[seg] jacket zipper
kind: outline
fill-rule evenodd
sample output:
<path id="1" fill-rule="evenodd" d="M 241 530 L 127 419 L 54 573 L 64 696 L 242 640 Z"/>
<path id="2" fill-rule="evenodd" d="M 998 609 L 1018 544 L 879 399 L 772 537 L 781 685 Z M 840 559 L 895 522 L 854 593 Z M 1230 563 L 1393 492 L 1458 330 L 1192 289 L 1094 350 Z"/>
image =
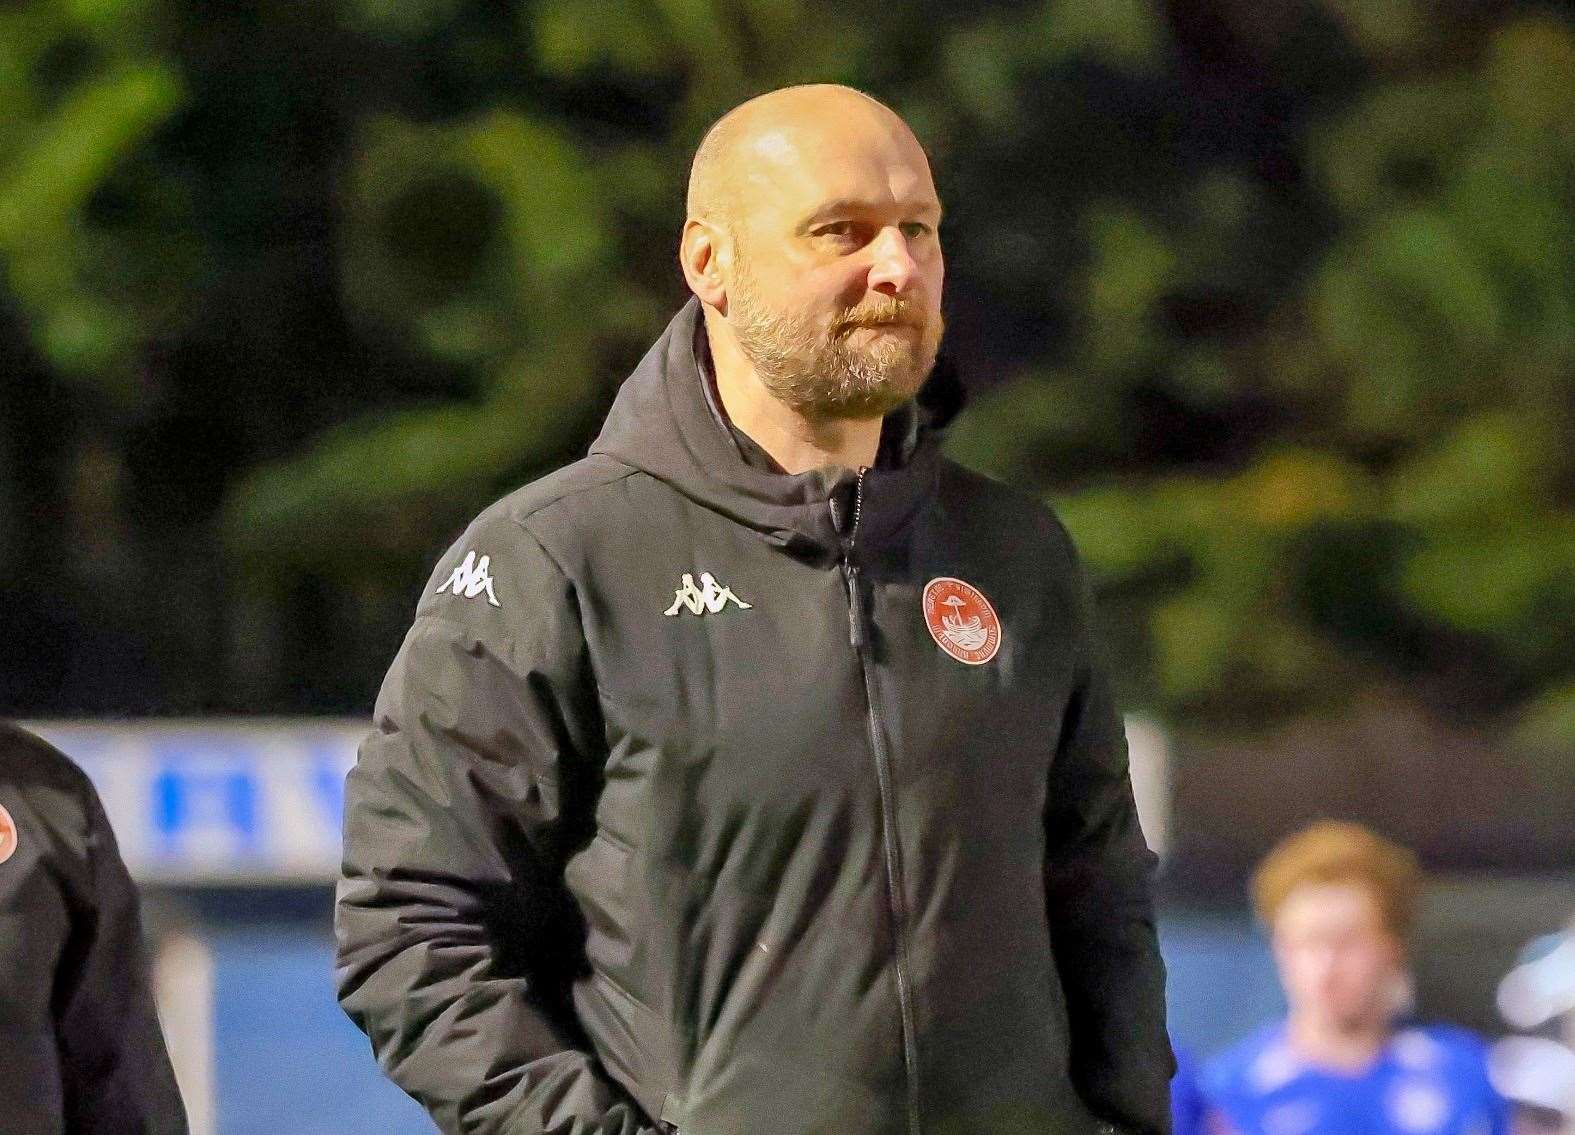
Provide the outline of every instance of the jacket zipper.
<path id="1" fill-rule="evenodd" d="M 883 838 L 890 911 L 893 919 L 896 954 L 895 963 L 904 1056 L 908 1089 L 908 1126 L 910 1135 L 921 1135 L 916 1038 L 908 957 L 907 918 L 900 851 L 896 841 L 896 810 L 891 767 L 869 647 L 869 624 L 860 583 L 861 573 L 854 555 L 860 518 L 866 468 L 860 468 L 856 484 L 852 521 L 847 538 L 843 541 L 841 564 L 849 594 L 850 642 L 858 655 L 866 694 L 868 734 L 875 762 L 882 810 Z M 833 499 L 833 522 L 838 520 Z"/>

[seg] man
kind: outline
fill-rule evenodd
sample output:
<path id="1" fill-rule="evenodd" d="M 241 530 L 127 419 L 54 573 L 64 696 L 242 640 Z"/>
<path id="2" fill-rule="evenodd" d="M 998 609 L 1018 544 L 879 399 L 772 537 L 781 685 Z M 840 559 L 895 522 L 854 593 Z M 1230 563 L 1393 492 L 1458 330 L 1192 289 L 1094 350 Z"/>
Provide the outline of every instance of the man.
<path id="1" fill-rule="evenodd" d="M 842 87 L 774 91 L 732 111 L 697 151 L 679 257 L 694 295 L 625 384 L 589 457 L 488 508 L 440 562 L 377 701 L 376 726 L 347 782 L 345 864 L 337 915 L 339 995 L 389 1072 L 447 1131 L 624 1135 L 937 1135 L 1166 1130 L 1170 1060 L 1149 888 L 1151 861 L 1133 807 L 1121 724 L 1092 655 L 1087 597 L 1065 532 L 1046 509 L 941 459 L 937 438 L 960 402 L 956 378 L 934 364 L 941 333 L 940 209 L 924 152 L 904 123 L 880 103 Z"/>
<path id="2" fill-rule="evenodd" d="M 1504 1105 L 1488 1083 L 1483 1045 L 1462 1030 L 1400 1023 L 1410 1003 L 1405 944 L 1414 921 L 1419 872 L 1410 852 L 1355 824 L 1324 822 L 1286 840 L 1273 850 L 1255 875 L 1253 887 L 1258 914 L 1271 933 L 1274 956 L 1289 1005 L 1289 1017 L 1215 1059 L 1205 1074 L 1204 1092 L 1215 1130 L 1247 1135 L 1350 1135 L 1394 1132 L 1398 1135 L 1504 1135 L 1508 1125 Z"/>
<path id="3" fill-rule="evenodd" d="M 0 1047 L 0 1131 L 31 1135 L 185 1135 L 187 1123 L 149 989 L 136 891 L 126 871 L 95 790 L 80 769 L 46 742 L 8 722 L 0 722 Z"/>

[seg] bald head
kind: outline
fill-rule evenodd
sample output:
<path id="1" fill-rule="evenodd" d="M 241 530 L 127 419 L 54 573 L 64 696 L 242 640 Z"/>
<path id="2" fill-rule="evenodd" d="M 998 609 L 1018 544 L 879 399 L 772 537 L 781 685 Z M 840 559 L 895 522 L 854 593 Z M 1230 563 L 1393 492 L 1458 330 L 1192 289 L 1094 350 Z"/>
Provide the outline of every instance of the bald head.
<path id="1" fill-rule="evenodd" d="M 688 186 L 687 216 L 730 227 L 749 206 L 750 197 L 785 173 L 808 162 L 840 162 L 872 148 L 922 166 L 928 178 L 928 162 L 912 130 L 896 113 L 874 98 L 851 88 L 830 83 L 788 87 L 762 94 L 732 109 L 711 127 L 695 153 Z"/>
<path id="2" fill-rule="evenodd" d="M 871 420 L 912 395 L 932 366 L 943 325 L 939 308 L 944 269 L 938 230 L 941 210 L 926 155 L 908 126 L 884 104 L 844 86 L 818 85 L 787 88 L 754 98 L 729 112 L 709 131 L 694 159 L 679 258 L 688 284 L 702 304 L 724 404 L 733 390 L 758 388 L 802 420 Z"/>

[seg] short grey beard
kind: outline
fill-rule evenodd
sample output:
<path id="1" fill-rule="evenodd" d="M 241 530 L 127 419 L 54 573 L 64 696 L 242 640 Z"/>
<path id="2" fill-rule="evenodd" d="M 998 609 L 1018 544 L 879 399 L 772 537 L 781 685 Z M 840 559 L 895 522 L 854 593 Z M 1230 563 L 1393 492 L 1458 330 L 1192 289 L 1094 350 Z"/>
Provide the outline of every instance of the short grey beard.
<path id="1" fill-rule="evenodd" d="M 727 316 L 740 347 L 767 388 L 776 399 L 808 420 L 864 420 L 882 417 L 916 395 L 933 366 L 941 328 L 927 328 L 915 353 L 906 343 L 887 343 L 884 349 L 863 352 L 850 346 L 837 330 L 828 341 L 810 322 L 764 310 L 748 273 L 741 271 L 734 283 Z"/>

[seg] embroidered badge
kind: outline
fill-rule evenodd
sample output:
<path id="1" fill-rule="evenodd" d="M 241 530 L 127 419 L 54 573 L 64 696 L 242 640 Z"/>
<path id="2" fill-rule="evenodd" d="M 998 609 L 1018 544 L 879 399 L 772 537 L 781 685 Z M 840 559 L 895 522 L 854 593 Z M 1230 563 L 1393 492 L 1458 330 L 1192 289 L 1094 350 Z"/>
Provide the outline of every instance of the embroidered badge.
<path id="1" fill-rule="evenodd" d="M 18 845 L 18 831 L 10 813 L 4 806 L 0 804 L 0 865 L 9 860 L 16 850 Z"/>
<path id="2" fill-rule="evenodd" d="M 928 583 L 923 591 L 922 607 L 927 627 L 939 647 L 956 660 L 972 666 L 989 662 L 996 654 L 1001 642 L 1002 629 L 995 611 L 983 594 L 970 584 L 952 577 L 937 577 Z"/>

